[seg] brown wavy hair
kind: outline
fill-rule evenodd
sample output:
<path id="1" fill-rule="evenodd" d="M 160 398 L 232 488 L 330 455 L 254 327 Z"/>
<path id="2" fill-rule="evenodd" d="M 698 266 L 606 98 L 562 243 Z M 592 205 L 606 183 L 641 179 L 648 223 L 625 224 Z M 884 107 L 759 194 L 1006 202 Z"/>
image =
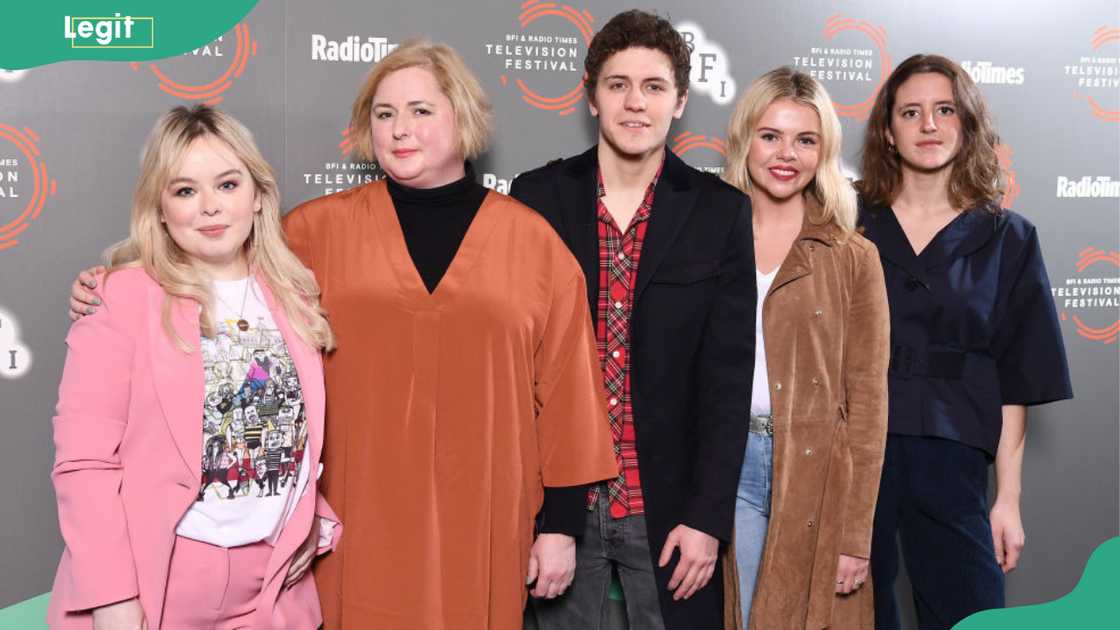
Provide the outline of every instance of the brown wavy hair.
<path id="1" fill-rule="evenodd" d="M 594 104 L 595 90 L 602 68 L 610 57 L 619 52 L 634 47 L 653 49 L 662 52 L 668 57 L 673 68 L 675 86 L 680 99 L 688 91 L 691 66 L 690 59 L 691 52 L 683 37 L 669 21 L 653 13 L 636 9 L 632 9 L 618 14 L 611 18 L 593 38 L 586 53 L 584 85 L 589 101 Z"/>
<path id="2" fill-rule="evenodd" d="M 898 88 L 913 75 L 923 73 L 940 73 L 950 80 L 961 126 L 961 146 L 952 164 L 948 193 L 950 203 L 958 210 L 984 206 L 991 211 L 998 212 L 1005 185 L 996 150 L 999 138 L 980 90 L 969 75 L 957 63 L 943 56 L 930 54 L 916 54 L 903 61 L 891 74 L 877 95 L 867 123 L 861 159 L 861 180 L 855 184 L 865 203 L 872 205 L 889 205 L 898 197 L 902 183 L 901 158 L 887 138 Z"/>

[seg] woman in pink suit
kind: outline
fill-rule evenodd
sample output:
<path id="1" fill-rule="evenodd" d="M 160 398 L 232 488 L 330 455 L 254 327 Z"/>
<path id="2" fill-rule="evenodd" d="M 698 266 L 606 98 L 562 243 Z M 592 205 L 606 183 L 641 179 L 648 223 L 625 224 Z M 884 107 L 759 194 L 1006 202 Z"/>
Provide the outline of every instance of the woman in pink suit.
<path id="1" fill-rule="evenodd" d="M 280 226 L 278 191 L 272 172 L 242 124 L 212 108 L 176 108 L 161 118 L 146 143 L 133 204 L 129 238 L 111 249 L 102 309 L 72 325 L 54 428 L 56 459 L 52 474 L 65 549 L 55 581 L 48 617 L 51 628 L 109 630 L 241 629 L 317 629 L 321 619 L 315 584 L 306 570 L 315 554 L 330 550 L 341 533 L 336 518 L 317 490 L 325 401 L 320 351 L 332 347 L 332 334 L 319 306 L 317 283 L 285 245 Z M 256 467 L 273 472 L 295 451 L 301 456 L 294 482 L 266 493 L 248 491 Z M 297 419 L 307 427 L 287 452 L 280 420 Z M 266 392 L 298 383 L 301 394 L 278 401 Z"/>

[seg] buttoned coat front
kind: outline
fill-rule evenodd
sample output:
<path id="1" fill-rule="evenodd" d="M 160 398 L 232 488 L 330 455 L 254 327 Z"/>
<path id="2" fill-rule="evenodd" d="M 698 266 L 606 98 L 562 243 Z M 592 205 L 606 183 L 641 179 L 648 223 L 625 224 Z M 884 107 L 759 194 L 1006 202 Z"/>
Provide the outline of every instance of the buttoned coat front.
<path id="1" fill-rule="evenodd" d="M 763 305 L 763 329 L 774 430 L 771 515 L 750 616 L 750 629 L 872 628 L 874 620 L 871 583 L 844 597 L 834 592 L 839 554 L 869 558 L 872 524 L 885 444 L 887 413 L 887 370 L 889 359 L 889 319 L 883 274 L 875 246 L 857 233 L 843 239 L 833 224 L 815 225 L 807 220 L 777 274 Z M 725 554 L 726 628 L 740 630 L 742 626 L 734 549 Z"/>

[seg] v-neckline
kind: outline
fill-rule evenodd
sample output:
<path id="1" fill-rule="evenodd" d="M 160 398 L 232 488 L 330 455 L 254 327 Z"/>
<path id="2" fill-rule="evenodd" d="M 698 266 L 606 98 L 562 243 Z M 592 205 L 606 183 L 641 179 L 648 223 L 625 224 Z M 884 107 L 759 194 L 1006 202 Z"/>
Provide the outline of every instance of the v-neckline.
<path id="1" fill-rule="evenodd" d="M 893 208 L 888 206 L 892 220 L 907 246 L 907 250 L 915 260 L 922 260 L 922 256 L 927 252 L 931 250 L 936 243 L 940 240 L 943 234 L 947 233 L 952 226 L 963 218 L 967 211 L 958 211 L 957 215 L 939 229 L 930 239 L 920 251 L 915 250 L 913 243 L 898 219 L 897 213 Z"/>
<path id="2" fill-rule="evenodd" d="M 438 308 L 450 300 L 480 256 L 494 225 L 494 216 L 491 210 L 493 191 L 488 191 L 470 224 L 455 254 L 443 275 L 433 290 L 429 291 L 409 252 L 394 204 L 386 183 L 382 181 L 373 186 L 371 203 L 373 212 L 382 231 L 387 237 L 385 247 L 403 298 L 415 308 Z"/>

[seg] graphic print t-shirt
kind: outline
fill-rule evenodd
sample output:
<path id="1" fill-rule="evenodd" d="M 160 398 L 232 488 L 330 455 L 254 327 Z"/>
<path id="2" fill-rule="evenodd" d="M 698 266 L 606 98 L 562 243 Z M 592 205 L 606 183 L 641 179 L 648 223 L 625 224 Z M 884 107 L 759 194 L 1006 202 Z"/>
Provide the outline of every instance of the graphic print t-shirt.
<path id="1" fill-rule="evenodd" d="M 205 393 L 201 427 L 201 490 L 194 504 L 177 525 L 177 535 L 227 548 L 266 540 L 274 541 L 307 484 L 307 426 L 300 383 L 284 340 L 269 312 L 257 283 L 248 278 L 241 281 L 214 281 L 214 318 L 217 331 L 213 338 L 201 338 L 201 353 L 205 379 Z M 238 320 L 249 323 L 242 331 Z"/>

